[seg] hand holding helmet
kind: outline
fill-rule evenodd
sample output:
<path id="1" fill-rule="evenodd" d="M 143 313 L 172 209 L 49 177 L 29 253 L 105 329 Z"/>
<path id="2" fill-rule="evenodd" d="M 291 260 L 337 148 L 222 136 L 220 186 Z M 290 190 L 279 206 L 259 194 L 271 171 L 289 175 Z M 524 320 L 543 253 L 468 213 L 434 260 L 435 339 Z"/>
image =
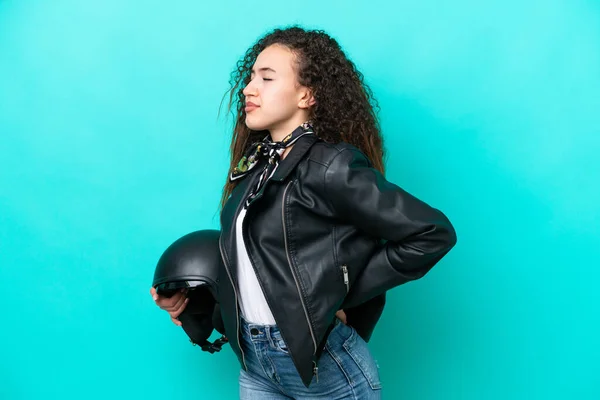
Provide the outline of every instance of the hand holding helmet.
<path id="1" fill-rule="evenodd" d="M 151 287 L 150 292 L 157 305 L 162 309 L 168 312 L 171 318 L 172 322 L 178 326 L 182 326 L 181 322 L 178 318 L 179 316 L 184 310 L 189 300 L 187 296 L 187 289 L 182 289 L 171 297 L 167 297 L 163 295 L 159 295 L 154 287 Z"/>
<path id="2" fill-rule="evenodd" d="M 218 243 L 220 231 L 214 230 L 200 230 L 188 234 L 178 239 L 168 247 L 159 259 L 155 272 L 152 286 L 158 296 L 163 296 L 158 305 L 169 312 L 173 321 L 179 320 L 181 325 L 193 344 L 201 346 L 202 350 L 212 353 L 220 351 L 223 344 L 227 343 L 227 338 L 223 336 L 212 343 L 207 340 L 215 328 L 222 335 L 224 331 L 217 299 L 218 270 L 223 266 Z"/>

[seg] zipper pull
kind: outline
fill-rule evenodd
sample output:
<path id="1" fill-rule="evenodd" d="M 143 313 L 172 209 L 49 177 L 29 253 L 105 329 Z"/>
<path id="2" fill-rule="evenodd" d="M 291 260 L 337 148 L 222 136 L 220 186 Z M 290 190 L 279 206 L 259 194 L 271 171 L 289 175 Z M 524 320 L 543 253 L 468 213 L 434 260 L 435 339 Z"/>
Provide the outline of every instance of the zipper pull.
<path id="1" fill-rule="evenodd" d="M 344 280 L 344 284 L 345 284 L 348 292 L 349 289 L 349 281 L 348 270 L 346 265 L 342 265 L 342 268 Z"/>
<path id="2" fill-rule="evenodd" d="M 313 369 L 313 374 L 316 378 L 316 382 L 317 384 L 319 380 L 318 379 L 318 367 L 315 361 L 313 361 L 314 366 Z"/>

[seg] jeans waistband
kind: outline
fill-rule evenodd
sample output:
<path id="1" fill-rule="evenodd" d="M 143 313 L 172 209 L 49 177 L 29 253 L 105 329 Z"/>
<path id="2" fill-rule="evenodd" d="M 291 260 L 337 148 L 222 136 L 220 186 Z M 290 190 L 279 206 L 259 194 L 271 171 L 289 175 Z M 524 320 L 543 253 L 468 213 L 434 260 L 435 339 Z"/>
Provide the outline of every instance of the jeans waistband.
<path id="1" fill-rule="evenodd" d="M 269 325 L 254 323 L 248 321 L 242 316 L 240 316 L 240 327 L 244 336 L 254 341 L 260 341 L 264 340 L 267 341 L 270 339 L 281 339 L 280 331 L 277 325 Z"/>
<path id="2" fill-rule="evenodd" d="M 269 325 L 254 323 L 247 321 L 244 317 L 240 315 L 240 328 L 242 332 L 243 336 L 247 337 L 253 341 L 257 341 L 273 339 L 281 339 L 280 328 L 276 325 Z M 334 327 L 336 327 L 342 322 L 337 318 L 335 318 Z"/>

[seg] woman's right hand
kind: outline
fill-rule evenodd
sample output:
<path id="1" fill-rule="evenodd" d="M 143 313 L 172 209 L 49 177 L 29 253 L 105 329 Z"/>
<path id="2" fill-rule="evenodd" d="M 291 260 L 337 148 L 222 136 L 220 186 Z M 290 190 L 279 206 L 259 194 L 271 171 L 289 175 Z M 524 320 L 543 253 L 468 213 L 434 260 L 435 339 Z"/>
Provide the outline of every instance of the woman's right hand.
<path id="1" fill-rule="evenodd" d="M 177 319 L 184 310 L 189 300 L 186 296 L 188 290 L 184 289 L 174 294 L 171 298 L 167 297 L 158 295 L 154 287 L 150 288 L 150 293 L 156 304 L 162 309 L 168 312 L 171 318 L 172 322 L 178 326 L 182 326 L 182 323 Z"/>

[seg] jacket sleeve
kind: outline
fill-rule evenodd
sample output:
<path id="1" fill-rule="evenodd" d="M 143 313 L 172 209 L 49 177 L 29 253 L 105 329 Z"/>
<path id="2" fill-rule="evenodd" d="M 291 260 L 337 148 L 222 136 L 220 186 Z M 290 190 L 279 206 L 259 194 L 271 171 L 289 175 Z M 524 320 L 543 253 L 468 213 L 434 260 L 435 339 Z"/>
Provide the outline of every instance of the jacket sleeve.
<path id="1" fill-rule="evenodd" d="M 413 196 L 394 184 L 386 180 L 382 174 L 372 166 L 364 154 L 354 147 L 342 149 L 332 160 L 325 173 L 325 190 L 335 217 L 358 228 L 371 236 L 382 239 L 381 245 L 374 253 L 366 266 L 353 283 L 342 307 L 348 308 L 357 306 L 397 286 L 422 277 L 456 244 L 456 233 L 448 218 L 440 211 Z"/>

